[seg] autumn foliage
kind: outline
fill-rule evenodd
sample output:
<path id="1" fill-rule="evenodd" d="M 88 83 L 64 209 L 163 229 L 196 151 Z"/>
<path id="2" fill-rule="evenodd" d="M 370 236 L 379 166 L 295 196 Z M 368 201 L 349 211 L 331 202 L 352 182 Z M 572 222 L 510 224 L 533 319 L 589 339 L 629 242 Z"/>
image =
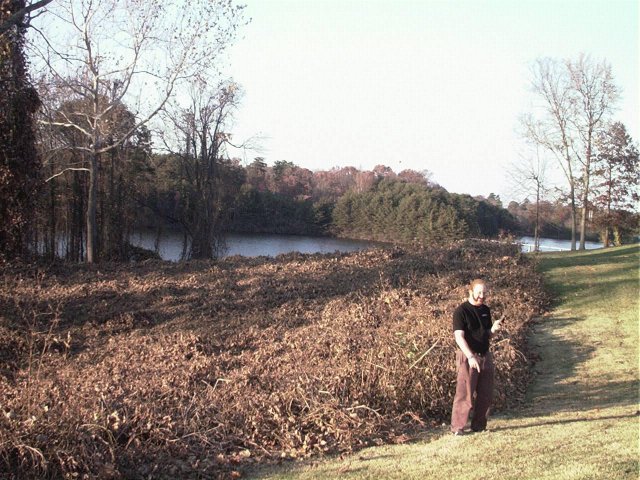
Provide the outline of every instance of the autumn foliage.
<path id="1" fill-rule="evenodd" d="M 274 258 L 229 258 L 219 262 L 202 261 L 182 263 L 150 261 L 127 265 L 14 265 L 2 271 L 0 295 L 0 476 L 10 478 L 63 478 L 86 474 L 92 478 L 216 478 L 233 474 L 252 464 L 333 452 L 346 452 L 371 444 L 408 441 L 417 432 L 437 426 L 448 418 L 455 380 L 454 351 L 450 319 L 454 307 L 466 297 L 465 285 L 472 277 L 483 276 L 491 287 L 490 304 L 496 317 L 505 316 L 504 329 L 493 342 L 498 374 L 496 406 L 500 410 L 523 398 L 530 362 L 525 337 L 530 320 L 544 308 L 546 298 L 531 263 L 510 244 L 467 242 L 428 251 L 378 250 L 346 254 L 310 255 L 290 254 Z"/>

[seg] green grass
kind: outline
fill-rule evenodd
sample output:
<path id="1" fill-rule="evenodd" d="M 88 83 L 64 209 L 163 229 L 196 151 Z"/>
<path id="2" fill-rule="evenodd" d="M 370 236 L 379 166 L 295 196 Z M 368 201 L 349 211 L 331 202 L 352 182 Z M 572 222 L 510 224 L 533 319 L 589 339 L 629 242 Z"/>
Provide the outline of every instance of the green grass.
<path id="1" fill-rule="evenodd" d="M 564 252 L 540 255 L 539 267 L 555 300 L 552 311 L 536 324 L 531 341 L 540 358 L 535 368 L 536 374 L 524 408 L 492 417 L 489 432 L 453 438 L 445 425 L 440 431 L 426 432 L 423 438 L 410 444 L 370 448 L 342 458 L 319 459 L 255 471 L 250 478 L 263 479 L 314 479 L 337 478 L 364 479 L 420 479 L 424 478 L 465 479 L 637 479 L 639 475 L 639 393 L 638 346 L 640 245 L 582 252 Z"/>

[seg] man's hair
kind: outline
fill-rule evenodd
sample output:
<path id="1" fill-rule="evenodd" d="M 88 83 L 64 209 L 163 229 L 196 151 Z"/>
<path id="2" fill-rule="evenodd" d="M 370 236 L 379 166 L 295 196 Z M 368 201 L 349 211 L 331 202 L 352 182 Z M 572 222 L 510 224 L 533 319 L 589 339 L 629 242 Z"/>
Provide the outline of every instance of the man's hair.
<path id="1" fill-rule="evenodd" d="M 477 278 L 477 279 L 472 280 L 469 286 L 469 290 L 471 290 L 472 291 L 475 287 L 477 285 L 485 285 L 486 287 L 486 282 L 482 279 Z"/>

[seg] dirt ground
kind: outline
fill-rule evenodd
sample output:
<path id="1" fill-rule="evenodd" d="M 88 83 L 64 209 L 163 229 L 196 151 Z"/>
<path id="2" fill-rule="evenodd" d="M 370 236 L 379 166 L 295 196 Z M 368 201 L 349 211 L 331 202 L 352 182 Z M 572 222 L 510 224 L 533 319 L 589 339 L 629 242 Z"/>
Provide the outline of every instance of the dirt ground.
<path id="1" fill-rule="evenodd" d="M 465 284 L 477 276 L 486 279 L 490 288 L 489 304 L 495 319 L 504 316 L 504 330 L 494 341 L 497 371 L 496 408 L 502 410 L 523 397 L 532 360 L 525 343 L 530 320 L 547 306 L 540 277 L 534 272 L 532 260 L 521 255 L 517 246 L 494 242 L 466 242 L 422 252 L 397 249 L 322 255 L 287 254 L 274 258 L 228 258 L 221 261 L 176 263 L 153 261 L 125 264 L 73 265 L 3 265 L 0 280 L 0 478 L 224 478 L 241 476 L 246 465 L 356 449 L 372 444 L 409 441 L 417 432 L 437 426 L 448 417 L 455 382 L 454 345 L 451 332 L 451 312 L 466 296 Z"/>

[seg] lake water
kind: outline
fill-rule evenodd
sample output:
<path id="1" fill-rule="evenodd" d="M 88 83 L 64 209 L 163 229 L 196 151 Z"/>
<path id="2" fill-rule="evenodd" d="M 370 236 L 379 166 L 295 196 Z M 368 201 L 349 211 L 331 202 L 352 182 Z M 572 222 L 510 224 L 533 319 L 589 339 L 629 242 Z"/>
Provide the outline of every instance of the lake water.
<path id="1" fill-rule="evenodd" d="M 221 257 L 238 255 L 250 257 L 267 256 L 274 257 L 280 254 L 295 252 L 304 253 L 322 253 L 349 252 L 363 250 L 374 246 L 383 244 L 374 242 L 326 237 L 268 234 L 229 234 L 226 238 L 226 248 Z M 181 255 L 183 238 L 181 234 L 172 232 L 173 233 L 163 233 L 159 245 L 159 254 L 165 260 L 178 261 Z M 150 232 L 141 232 L 133 235 L 130 242 L 134 245 L 149 249 L 154 250 L 155 235 Z"/>
<path id="2" fill-rule="evenodd" d="M 265 234 L 229 234 L 226 239 L 227 249 L 221 256 L 225 257 L 237 255 L 252 257 L 263 256 L 275 257 L 280 254 L 293 252 L 308 253 L 325 253 L 358 251 L 382 244 L 373 242 L 325 237 Z M 182 235 L 176 232 L 169 232 L 162 235 L 159 245 L 159 254 L 164 260 L 179 261 L 182 250 Z M 151 232 L 138 232 L 131 239 L 132 244 L 152 250 L 154 249 L 155 235 Z M 570 240 L 541 239 L 541 251 L 570 250 Z M 533 249 L 533 237 L 523 237 L 519 240 L 523 245 L 523 251 L 529 251 Z M 601 248 L 602 244 L 595 242 L 586 242 L 586 248 Z"/>
<path id="3" fill-rule="evenodd" d="M 540 238 L 540 251 L 544 252 L 547 251 L 556 251 L 571 250 L 571 240 L 563 240 L 544 238 Z M 520 241 L 523 245 L 522 251 L 525 252 L 533 251 L 534 247 L 534 237 L 525 236 L 520 238 Z M 602 248 L 603 244 L 600 242 L 595 242 L 585 241 L 585 249 L 591 249 Z M 578 238 L 576 248 L 580 247 Z"/>

